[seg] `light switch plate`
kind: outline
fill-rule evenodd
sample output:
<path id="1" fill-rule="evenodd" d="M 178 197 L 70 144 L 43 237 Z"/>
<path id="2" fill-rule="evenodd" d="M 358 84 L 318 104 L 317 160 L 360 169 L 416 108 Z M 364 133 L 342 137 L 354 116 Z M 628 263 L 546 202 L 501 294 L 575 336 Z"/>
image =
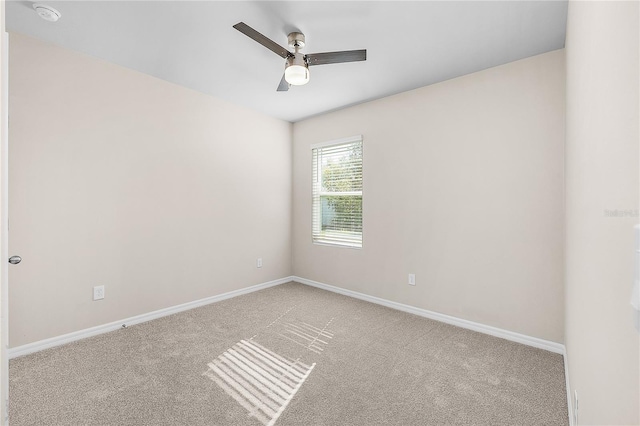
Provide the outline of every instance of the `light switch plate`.
<path id="1" fill-rule="evenodd" d="M 415 280 L 415 274 L 409 274 L 408 277 L 408 284 L 414 286 L 416 285 Z"/>

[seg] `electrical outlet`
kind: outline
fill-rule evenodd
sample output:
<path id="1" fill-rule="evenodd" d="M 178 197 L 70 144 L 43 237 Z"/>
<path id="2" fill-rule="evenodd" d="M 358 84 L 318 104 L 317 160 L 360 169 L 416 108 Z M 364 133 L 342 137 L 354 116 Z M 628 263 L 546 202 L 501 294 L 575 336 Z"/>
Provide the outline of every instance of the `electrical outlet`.
<path id="1" fill-rule="evenodd" d="M 256 264 L 257 268 L 261 268 L 263 266 L 262 259 L 263 258 L 258 258 Z"/>
<path id="2" fill-rule="evenodd" d="M 105 295 L 105 289 L 104 285 L 100 285 L 102 286 L 94 286 L 93 289 L 93 299 L 94 301 L 104 299 Z"/>
<path id="3" fill-rule="evenodd" d="M 415 280 L 415 274 L 409 274 L 408 277 L 408 284 L 414 286 L 416 285 Z"/>
<path id="4" fill-rule="evenodd" d="M 578 424 L 578 396 L 577 391 L 574 391 L 574 415 L 574 422 L 573 424 L 577 426 Z"/>

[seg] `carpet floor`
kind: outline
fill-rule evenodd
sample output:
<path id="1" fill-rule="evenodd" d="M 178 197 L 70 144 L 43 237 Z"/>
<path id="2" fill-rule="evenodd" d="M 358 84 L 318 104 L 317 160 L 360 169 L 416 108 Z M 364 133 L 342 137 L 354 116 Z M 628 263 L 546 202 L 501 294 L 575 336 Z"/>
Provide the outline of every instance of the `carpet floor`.
<path id="1" fill-rule="evenodd" d="M 562 356 L 300 284 L 289 283 L 10 360 L 10 425 L 29 425 L 405 425 L 568 425 L 563 361 Z"/>

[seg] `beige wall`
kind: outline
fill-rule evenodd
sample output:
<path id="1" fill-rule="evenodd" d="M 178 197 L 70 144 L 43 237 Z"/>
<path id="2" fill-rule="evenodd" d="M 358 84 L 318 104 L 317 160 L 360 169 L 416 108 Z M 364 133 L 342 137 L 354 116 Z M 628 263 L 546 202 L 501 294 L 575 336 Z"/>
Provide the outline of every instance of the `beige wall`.
<path id="1" fill-rule="evenodd" d="M 291 123 L 287 123 L 133 71 L 16 34 L 11 34 L 10 57 L 10 250 L 25 260 L 10 273 L 10 347 L 20 345 L 287 276 L 291 273 Z M 92 302 L 92 286 L 106 285 L 106 299 Z M 264 268 L 256 269 L 257 257 L 263 257 Z"/>
<path id="2" fill-rule="evenodd" d="M 294 128 L 293 195 L 293 268 L 297 276 L 556 342 L 563 342 L 563 202 L 564 80 L 564 51 L 560 50 L 295 123 Z M 361 250 L 312 245 L 311 240 L 311 144 L 358 134 L 364 136 L 364 216 L 363 246 Z M 407 285 L 407 273 L 416 273 L 416 287 Z"/>
<path id="3" fill-rule="evenodd" d="M 637 2 L 572 2 L 569 7 L 566 49 L 567 92 L 566 179 L 566 342 L 571 388 L 579 393 L 579 424 L 640 424 L 639 363 L 639 334 L 634 328 L 630 301 L 633 278 L 633 225 L 639 221 L 638 217 L 605 217 L 605 210 L 633 210 L 639 208 L 639 166 L 638 95 L 640 70 L 638 64 L 639 11 Z"/>

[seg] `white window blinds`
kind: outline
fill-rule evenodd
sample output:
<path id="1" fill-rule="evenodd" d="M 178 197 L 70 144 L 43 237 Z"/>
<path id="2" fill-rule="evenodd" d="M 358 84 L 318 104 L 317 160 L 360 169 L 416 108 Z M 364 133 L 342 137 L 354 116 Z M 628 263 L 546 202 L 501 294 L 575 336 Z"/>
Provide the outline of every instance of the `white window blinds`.
<path id="1" fill-rule="evenodd" d="M 312 235 L 314 243 L 327 244 L 355 247 L 362 247 L 362 191 L 363 175 L 362 171 L 363 149 L 362 138 L 359 136 L 341 141 L 317 146 L 312 148 L 313 198 L 313 230 Z"/>

